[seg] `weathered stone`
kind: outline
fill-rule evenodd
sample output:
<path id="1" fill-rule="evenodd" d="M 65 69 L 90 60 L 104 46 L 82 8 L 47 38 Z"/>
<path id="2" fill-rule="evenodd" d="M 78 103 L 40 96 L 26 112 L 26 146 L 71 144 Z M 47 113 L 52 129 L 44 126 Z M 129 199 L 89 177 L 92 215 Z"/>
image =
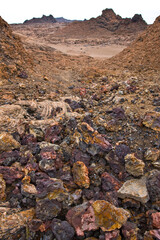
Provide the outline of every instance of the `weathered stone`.
<path id="1" fill-rule="evenodd" d="M 139 239 L 137 238 L 138 234 L 138 230 L 139 230 L 136 225 L 137 224 L 135 224 L 131 222 L 127 222 L 123 225 L 122 229 L 122 233 L 125 240 L 135 240 Z"/>
<path id="2" fill-rule="evenodd" d="M 117 132 L 121 130 L 122 130 L 122 126 L 114 119 L 110 119 L 112 120 L 106 122 L 104 125 L 105 129 L 108 131 L 113 132 Z"/>
<path id="3" fill-rule="evenodd" d="M 78 128 L 79 132 L 75 132 L 74 136 L 73 136 L 75 140 L 81 149 L 81 150 L 86 152 L 86 151 L 93 156 L 100 154 L 108 153 L 112 148 L 111 144 L 100 134 L 96 131 L 88 124 L 85 122 L 83 122 Z"/>
<path id="4" fill-rule="evenodd" d="M 24 174 L 24 172 L 17 170 L 18 169 L 14 167 L 10 167 L 0 166 L 0 174 L 2 174 L 4 179 L 8 185 L 9 184 L 10 184 L 14 182 L 15 180 L 23 178 Z"/>
<path id="5" fill-rule="evenodd" d="M 35 214 L 35 211 L 32 207 L 32 209 L 21 211 L 18 210 L 20 209 L 3 209 L 3 213 L 0 214 L 0 236 L 2 240 L 4 236 L 6 238 L 4 239 L 9 239 L 6 237 L 11 237 L 13 233 L 14 234 L 17 233 L 20 228 L 25 227 L 26 227 L 27 223 L 33 219 Z"/>
<path id="6" fill-rule="evenodd" d="M 85 153 L 84 153 L 78 149 L 74 149 L 72 153 L 71 162 L 71 163 L 75 163 L 75 162 L 79 161 L 83 162 L 86 166 L 88 166 L 90 161 L 90 157 L 89 154 Z"/>
<path id="7" fill-rule="evenodd" d="M 149 197 L 146 185 L 146 178 L 144 177 L 140 179 L 133 179 L 126 181 L 123 185 L 118 191 L 118 197 L 123 198 L 121 199 L 128 198 L 132 198 L 141 202 L 144 203 L 148 202 L 149 198 Z"/>
<path id="8" fill-rule="evenodd" d="M 37 192 L 36 187 L 32 184 L 26 183 L 28 184 L 22 184 L 21 187 L 21 191 L 22 195 L 26 196 L 27 197 L 36 196 Z"/>
<path id="9" fill-rule="evenodd" d="M 4 175 L 0 174 L 0 202 L 5 200 L 6 196 L 6 192 L 5 194 L 6 188 L 6 184 L 3 178 L 3 176 Z"/>
<path id="10" fill-rule="evenodd" d="M 72 169 L 74 181 L 79 187 L 89 188 L 90 184 L 90 180 L 88 176 L 88 170 L 86 166 L 83 162 L 79 161 L 73 164 L 73 169 Z"/>
<path id="11" fill-rule="evenodd" d="M 158 229 L 160 229 L 160 212 L 155 212 L 157 213 L 152 213 L 151 215 L 153 228 L 154 227 Z"/>
<path id="12" fill-rule="evenodd" d="M 134 154 L 127 154 L 125 157 L 125 167 L 128 173 L 129 173 L 134 176 L 142 176 L 144 172 L 144 169 L 145 165 L 143 161 L 137 158 L 136 158 Z"/>
<path id="13" fill-rule="evenodd" d="M 53 232 L 57 240 L 69 240 L 73 239 L 73 238 L 75 234 L 74 228 L 66 221 L 62 221 L 58 219 L 53 219 L 51 225 L 52 232 Z"/>
<path id="14" fill-rule="evenodd" d="M 42 129 L 38 128 L 32 126 L 32 127 L 29 128 L 30 135 L 31 133 L 34 137 L 35 139 L 36 137 L 37 141 L 43 141 L 44 137 L 44 133 L 43 133 Z"/>
<path id="15" fill-rule="evenodd" d="M 45 141 L 53 143 L 55 143 L 59 141 L 60 141 L 61 137 L 61 135 L 60 135 L 62 130 L 61 126 L 56 122 L 51 126 L 50 126 L 46 129 L 45 136 Z"/>
<path id="16" fill-rule="evenodd" d="M 154 170 L 150 172 L 148 177 L 147 178 L 147 187 L 150 198 L 151 203 L 152 202 L 155 202 L 160 200 L 160 171 L 156 170 Z"/>
<path id="17" fill-rule="evenodd" d="M 160 238 L 160 229 L 156 229 L 158 230 L 150 230 L 149 232 L 151 235 L 152 237 L 153 235 L 154 239 L 159 240 Z"/>
<path id="18" fill-rule="evenodd" d="M 119 230 L 115 230 L 111 232 L 106 232 L 105 235 L 105 240 L 121 240 L 120 231 Z"/>
<path id="19" fill-rule="evenodd" d="M 106 201 L 102 200 L 98 200 L 94 202 L 93 201 L 92 206 L 94 210 L 96 220 L 95 220 L 98 226 L 104 231 L 110 231 L 121 228 L 123 224 L 125 224 L 127 220 L 130 216 L 130 213 L 122 208 L 118 208 Z"/>
<path id="20" fill-rule="evenodd" d="M 73 226 L 75 230 L 77 235 L 80 236 L 84 236 L 84 231 L 89 231 L 98 229 L 98 225 L 95 222 L 95 217 L 93 209 L 89 202 L 85 202 L 87 203 L 84 203 L 75 207 L 71 208 L 68 212 L 66 216 L 67 221 Z"/>
<path id="21" fill-rule="evenodd" d="M 160 113 L 158 112 L 150 112 L 146 113 L 143 120 L 143 124 L 147 127 L 152 129 L 156 131 L 160 131 Z"/>
<path id="22" fill-rule="evenodd" d="M 102 183 L 102 188 L 103 190 L 108 192 L 109 191 L 118 191 L 121 186 L 121 183 L 113 176 L 106 172 L 105 172 L 101 175 Z"/>
<path id="23" fill-rule="evenodd" d="M 160 156 L 160 150 L 153 148 L 148 148 L 150 149 L 146 149 L 148 150 L 146 151 L 144 156 L 145 158 L 145 160 L 149 160 L 153 162 L 157 161 Z"/>
<path id="24" fill-rule="evenodd" d="M 32 231 L 38 231 L 42 223 L 43 222 L 39 219 L 34 219 L 30 221 L 29 225 L 29 229 Z"/>
<path id="25" fill-rule="evenodd" d="M 14 162 L 18 161 L 20 157 L 19 153 L 20 152 L 16 150 L 14 151 L 4 152 L 0 154 L 0 164 L 5 166 L 9 166 L 13 164 Z"/>
<path id="26" fill-rule="evenodd" d="M 34 135 L 30 134 L 27 134 L 23 136 L 21 142 L 22 145 L 29 145 L 37 142 L 36 137 L 35 139 Z"/>
<path id="27" fill-rule="evenodd" d="M 58 215 L 61 211 L 61 203 L 59 203 L 59 202 L 55 200 L 44 199 L 42 200 L 37 200 L 36 207 L 36 217 L 42 220 L 43 221 L 52 220 L 53 218 L 58 216 Z"/>
<path id="28" fill-rule="evenodd" d="M 154 240 L 152 236 L 149 231 L 146 231 L 144 234 L 144 240 Z"/>
<path id="29" fill-rule="evenodd" d="M 20 148 L 20 143 L 16 141 L 13 137 L 13 136 L 6 132 L 2 132 L 0 135 L 0 152 L 7 151 L 11 151 L 11 150 Z"/>
<path id="30" fill-rule="evenodd" d="M 41 159 L 43 160 L 40 160 L 39 164 L 39 168 L 43 171 L 53 171 L 58 169 L 62 167 L 62 162 L 61 160 L 57 155 L 55 151 L 52 147 L 47 147 L 43 149 L 42 149 L 40 153 Z"/>
<path id="31" fill-rule="evenodd" d="M 160 169 L 160 161 L 155 161 L 157 162 L 152 162 L 152 164 L 155 168 Z"/>

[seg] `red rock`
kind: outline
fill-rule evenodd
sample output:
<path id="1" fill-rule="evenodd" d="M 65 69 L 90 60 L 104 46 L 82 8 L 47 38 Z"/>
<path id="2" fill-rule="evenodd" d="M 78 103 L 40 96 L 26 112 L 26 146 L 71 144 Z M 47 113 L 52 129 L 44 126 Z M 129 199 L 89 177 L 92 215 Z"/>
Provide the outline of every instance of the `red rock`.
<path id="1" fill-rule="evenodd" d="M 51 126 L 50 126 L 46 129 L 45 136 L 45 141 L 49 142 L 54 143 L 58 142 L 61 138 L 60 134 L 61 134 L 62 129 L 60 125 L 56 122 Z"/>
<path id="2" fill-rule="evenodd" d="M 24 177 L 24 172 L 18 170 L 14 167 L 10 167 L 0 166 L 0 172 L 3 176 L 3 177 L 7 184 L 10 184 L 14 182 L 15 180 L 20 179 Z"/>
<path id="3" fill-rule="evenodd" d="M 105 235 L 105 240 L 121 240 L 120 231 L 119 230 L 115 230 L 111 232 L 106 232 Z"/>
<path id="4" fill-rule="evenodd" d="M 125 239 L 126 240 L 136 240 L 137 238 L 138 230 L 139 230 L 136 225 L 137 224 L 135 224 L 131 222 L 127 222 L 123 225 L 122 230 L 122 234 Z"/>
<path id="5" fill-rule="evenodd" d="M 149 232 L 151 235 L 152 236 L 156 238 L 158 240 L 160 239 L 160 229 L 156 229 L 158 230 L 150 230 Z"/>
<path id="6" fill-rule="evenodd" d="M 152 223 L 153 227 L 158 228 L 156 229 L 160 229 L 160 212 L 155 212 L 157 213 L 152 213 L 151 217 L 152 219 Z"/>
<path id="7" fill-rule="evenodd" d="M 105 172 L 101 175 L 102 183 L 102 189 L 105 191 L 115 191 L 119 190 L 119 189 L 122 185 L 117 179 L 108 173 L 106 172 Z"/>
<path id="8" fill-rule="evenodd" d="M 95 217 L 93 209 L 90 204 L 91 203 L 85 202 L 87 203 L 84 203 L 75 207 L 71 208 L 68 212 L 66 216 L 66 218 L 70 224 L 74 227 L 76 232 L 78 236 L 84 236 L 84 231 L 89 231 L 98 229 L 98 227 L 96 223 L 95 222 Z"/>

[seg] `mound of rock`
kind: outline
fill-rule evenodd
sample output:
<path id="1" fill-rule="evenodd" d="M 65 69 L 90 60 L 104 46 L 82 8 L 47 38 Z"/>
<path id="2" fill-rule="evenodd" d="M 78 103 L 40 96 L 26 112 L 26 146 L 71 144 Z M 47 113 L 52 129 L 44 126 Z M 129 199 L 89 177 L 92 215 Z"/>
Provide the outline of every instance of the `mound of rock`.
<path id="1" fill-rule="evenodd" d="M 119 64 L 130 69 L 136 69 L 140 71 L 149 70 L 160 70 L 160 41 L 160 16 L 159 16 L 152 25 L 148 27 L 146 31 L 139 36 L 130 46 L 125 49 L 118 55 L 112 58 L 111 62 L 116 62 L 116 64 Z"/>
<path id="2" fill-rule="evenodd" d="M 0 16 L 0 53 L 1 51 L 0 58 L 0 63 L 1 61 L 0 68 L 0 76 L 4 78 L 8 78 L 12 75 L 16 75 L 21 73 L 26 69 L 26 66 L 31 66 L 32 62 L 31 58 L 30 57 L 24 48 L 22 43 L 19 37 L 13 33 L 10 27 L 7 22 L 5 22 Z"/>
<path id="3" fill-rule="evenodd" d="M 28 24 L 41 23 L 56 23 L 57 22 L 55 18 L 51 15 L 47 16 L 44 15 L 40 18 L 33 18 L 29 20 L 24 21 L 24 24 Z"/>

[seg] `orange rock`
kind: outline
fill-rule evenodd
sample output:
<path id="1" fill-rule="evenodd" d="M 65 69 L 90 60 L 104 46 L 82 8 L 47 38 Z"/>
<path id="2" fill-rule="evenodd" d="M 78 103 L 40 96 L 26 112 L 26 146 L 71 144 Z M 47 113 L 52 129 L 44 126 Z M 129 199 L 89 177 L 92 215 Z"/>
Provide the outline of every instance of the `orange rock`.
<path id="1" fill-rule="evenodd" d="M 88 176 L 88 170 L 86 166 L 83 162 L 79 161 L 75 163 L 74 163 L 72 171 L 73 173 L 74 182 L 80 187 L 89 188 L 90 184 L 90 180 Z"/>
<path id="2" fill-rule="evenodd" d="M 0 201 L 1 201 L 5 200 L 6 194 L 5 193 L 6 187 L 6 183 L 4 179 L 3 180 L 3 176 L 4 175 L 0 174 Z"/>
<path id="3" fill-rule="evenodd" d="M 102 200 L 98 200 L 94 202 L 93 201 L 92 207 L 93 207 L 96 219 L 96 222 L 100 228 L 104 231 L 110 231 L 121 228 L 122 225 L 126 223 L 127 219 L 130 217 L 130 213 L 127 211 L 121 208 L 118 208 L 106 201 Z"/>
<path id="4" fill-rule="evenodd" d="M 19 141 L 18 143 L 17 141 L 13 138 L 13 136 L 6 132 L 4 132 L 0 134 L 0 152 L 3 151 L 9 151 L 20 147 Z"/>

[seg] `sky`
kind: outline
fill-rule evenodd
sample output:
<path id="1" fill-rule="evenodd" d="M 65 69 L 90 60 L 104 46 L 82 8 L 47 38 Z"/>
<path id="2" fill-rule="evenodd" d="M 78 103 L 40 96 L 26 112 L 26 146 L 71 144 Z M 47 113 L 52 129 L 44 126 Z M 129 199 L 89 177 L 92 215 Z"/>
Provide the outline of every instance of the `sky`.
<path id="1" fill-rule="evenodd" d="M 23 23 L 26 19 L 30 19 L 34 17 L 41 17 L 44 13 L 44 15 L 48 15 L 52 14 L 55 17 L 62 17 L 73 20 L 75 19 L 78 20 L 90 19 L 92 17 L 96 17 L 101 15 L 102 10 L 108 8 L 112 8 L 116 14 L 119 14 L 122 18 L 129 17 L 133 17 L 135 13 L 141 14 L 144 19 L 148 24 L 152 24 L 156 17 L 160 15 L 160 0 L 101 0 L 1 0 L 0 9 L 0 15 L 3 19 L 9 23 Z"/>

